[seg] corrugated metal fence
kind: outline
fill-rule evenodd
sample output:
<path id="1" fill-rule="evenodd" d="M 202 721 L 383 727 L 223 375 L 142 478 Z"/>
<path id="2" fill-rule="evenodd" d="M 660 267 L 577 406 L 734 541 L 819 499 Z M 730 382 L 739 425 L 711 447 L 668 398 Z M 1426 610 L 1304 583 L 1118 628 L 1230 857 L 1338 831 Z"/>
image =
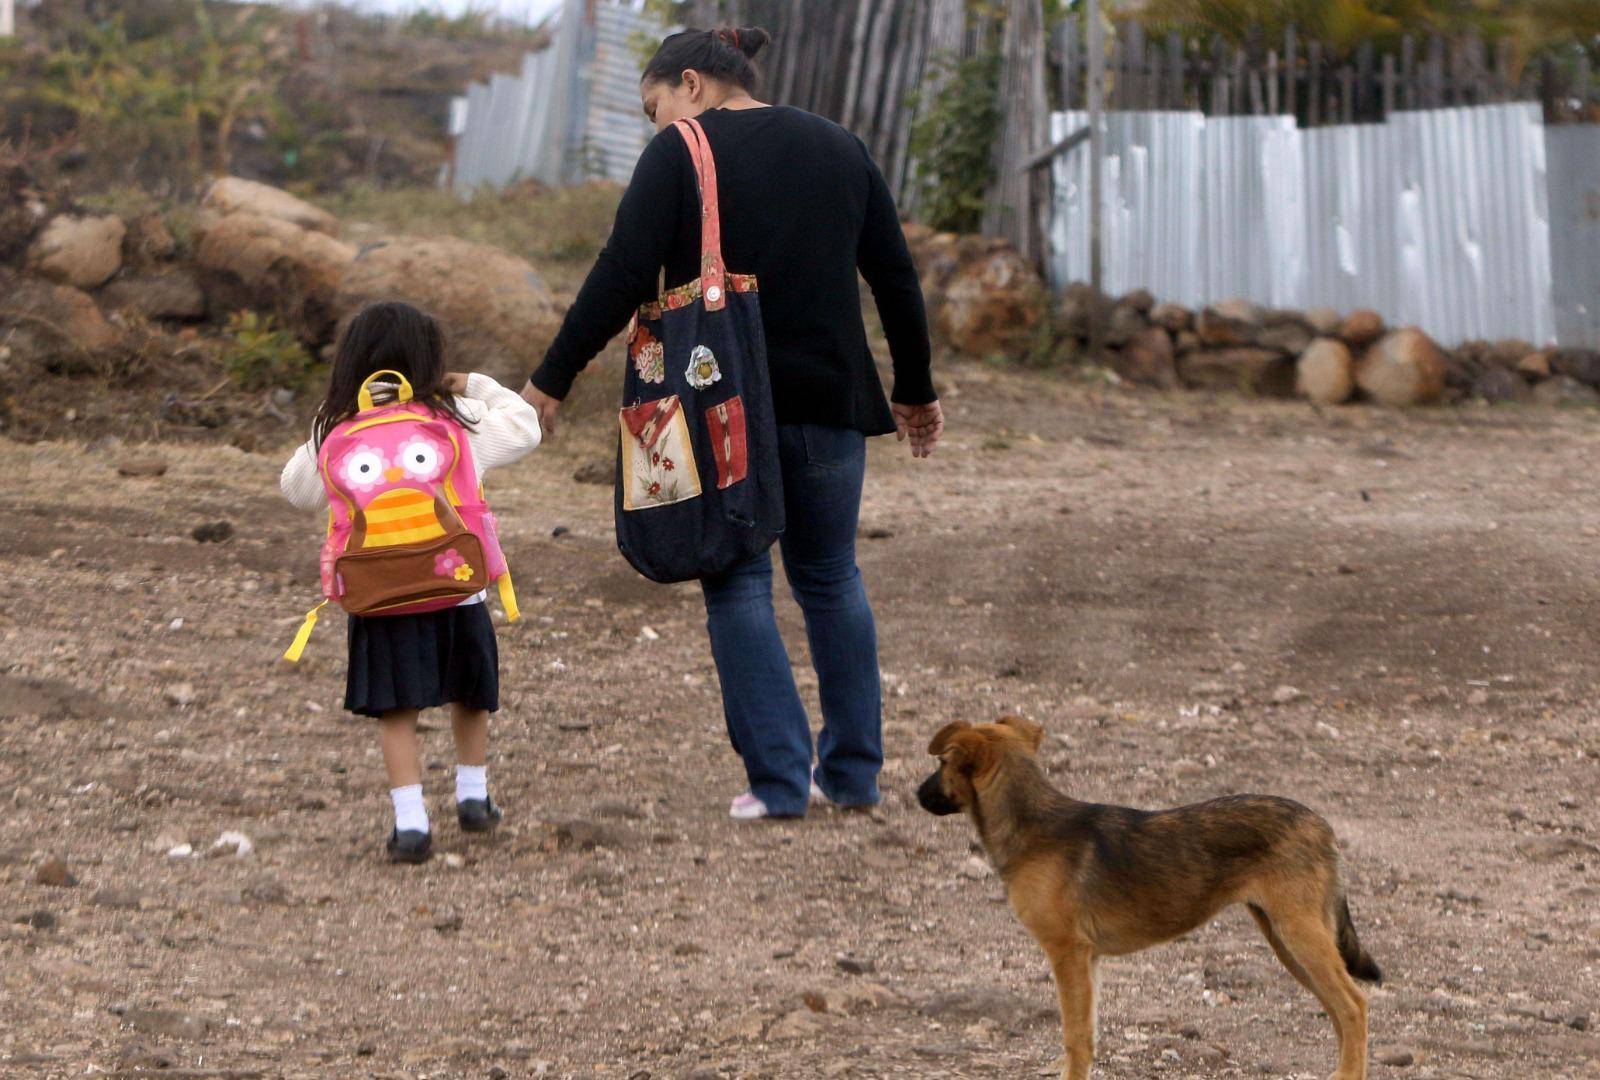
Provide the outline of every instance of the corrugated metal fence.
<path id="1" fill-rule="evenodd" d="M 1448 345 L 1475 338 L 1600 345 L 1600 127 L 1589 125 L 1545 129 L 1537 103 L 1398 112 L 1386 123 L 1300 130 L 1292 117 L 1210 117 L 1188 112 L 1115 112 L 1105 115 L 1105 288 L 1114 295 L 1145 287 L 1161 298 L 1196 307 L 1238 296 L 1276 307 L 1372 308 L 1394 323 L 1417 324 Z M 1081 150 L 1056 161 L 1051 270 L 1057 283 L 1088 278 L 1088 154 Z M 1088 122 L 1082 111 L 1055 114 L 1052 135 L 1058 139 Z"/>
<path id="2" fill-rule="evenodd" d="M 631 51 L 635 34 L 660 32 L 658 24 L 628 4 L 593 0 L 565 0 L 552 45 L 525 57 L 519 75 L 496 74 L 451 102 L 451 133 L 457 137 L 453 167 L 447 167 L 444 180 L 463 196 L 483 184 L 498 187 L 529 177 L 551 185 L 601 178 L 626 181 L 652 131 L 642 115 L 638 95 L 639 62 Z"/>

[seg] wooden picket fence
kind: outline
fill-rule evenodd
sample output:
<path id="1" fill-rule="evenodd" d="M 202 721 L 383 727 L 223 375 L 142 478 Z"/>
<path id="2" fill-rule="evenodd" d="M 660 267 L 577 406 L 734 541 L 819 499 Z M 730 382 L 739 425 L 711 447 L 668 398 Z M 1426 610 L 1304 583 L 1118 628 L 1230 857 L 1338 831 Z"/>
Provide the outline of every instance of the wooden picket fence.
<path id="1" fill-rule="evenodd" d="M 1336 55 L 1317 41 L 1305 42 L 1291 26 L 1280 41 L 1233 48 L 1220 39 L 1202 43 L 1173 34 L 1149 37 L 1139 22 L 1120 23 L 1107 56 L 1107 107 L 1124 110 L 1197 110 L 1212 115 L 1296 115 L 1301 127 L 1381 121 L 1397 111 L 1535 100 L 1543 103 L 1548 123 L 1600 121 L 1600 79 L 1593 78 L 1589 56 L 1575 49 L 1569 58 L 1548 52 L 1520 64 L 1511 41 L 1489 44 L 1474 33 L 1455 37 L 1402 38 L 1396 50 L 1382 52 L 1369 40 L 1347 56 Z M 1050 52 L 1062 108 L 1083 109 L 1086 57 L 1082 28 L 1072 19 L 1058 26 Z"/>

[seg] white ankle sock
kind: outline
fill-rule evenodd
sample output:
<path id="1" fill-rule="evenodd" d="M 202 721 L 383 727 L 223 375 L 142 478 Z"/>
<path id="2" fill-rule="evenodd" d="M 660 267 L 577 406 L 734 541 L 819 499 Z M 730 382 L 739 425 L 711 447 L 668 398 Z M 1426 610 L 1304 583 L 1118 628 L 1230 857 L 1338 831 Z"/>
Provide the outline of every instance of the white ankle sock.
<path id="1" fill-rule="evenodd" d="M 395 812 L 395 828 L 400 831 L 419 831 L 425 833 L 431 831 L 424 801 L 422 785 L 419 783 L 390 789 Z"/>
<path id="2" fill-rule="evenodd" d="M 456 767 L 456 797 L 458 803 L 471 799 L 484 800 L 488 799 L 487 778 L 487 765 L 475 766 L 459 764 Z"/>

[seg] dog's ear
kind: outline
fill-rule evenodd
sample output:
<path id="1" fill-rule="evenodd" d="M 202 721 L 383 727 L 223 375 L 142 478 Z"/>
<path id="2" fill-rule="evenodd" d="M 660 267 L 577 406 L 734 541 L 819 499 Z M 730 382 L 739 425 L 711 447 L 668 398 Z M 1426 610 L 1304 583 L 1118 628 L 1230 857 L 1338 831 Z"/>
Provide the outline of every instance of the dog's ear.
<path id="1" fill-rule="evenodd" d="M 1012 715 L 1007 715 L 999 718 L 996 723 L 1010 728 L 1021 736 L 1033 752 L 1037 752 L 1042 741 L 1043 730 L 1040 725 L 1030 720 Z"/>
<path id="2" fill-rule="evenodd" d="M 935 734 L 928 747 L 928 754 L 935 756 L 942 756 L 956 735 L 961 731 L 970 729 L 972 725 L 968 721 L 958 720 L 947 724 Z"/>

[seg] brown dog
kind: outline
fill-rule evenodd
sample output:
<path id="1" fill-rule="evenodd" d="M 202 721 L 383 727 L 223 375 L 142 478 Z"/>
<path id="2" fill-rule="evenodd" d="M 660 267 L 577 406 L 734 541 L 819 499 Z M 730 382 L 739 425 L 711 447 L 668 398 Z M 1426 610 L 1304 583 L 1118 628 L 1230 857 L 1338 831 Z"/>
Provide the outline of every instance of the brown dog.
<path id="1" fill-rule="evenodd" d="M 936 816 L 967 812 L 1020 920 L 1048 954 L 1057 986 L 1066 1052 L 1063 1080 L 1087 1080 L 1093 1058 L 1095 973 L 1098 957 L 1131 953 L 1185 934 L 1236 901 L 1246 904 L 1280 961 L 1323 1004 L 1339 1038 L 1339 1062 L 1330 1080 L 1364 1080 L 1367 1074 L 1367 1008 L 1365 996 L 1351 977 L 1381 983 L 1381 970 L 1359 944 L 1341 883 L 1334 834 L 1325 819 L 1294 801 L 1268 796 L 1236 795 L 1169 810 L 1149 811 L 1080 802 L 1052 788 L 1035 760 L 1043 729 L 1028 720 L 1007 716 L 992 724 L 949 723 L 935 735 L 928 750 L 942 762 L 917 791 L 920 804 Z"/>

